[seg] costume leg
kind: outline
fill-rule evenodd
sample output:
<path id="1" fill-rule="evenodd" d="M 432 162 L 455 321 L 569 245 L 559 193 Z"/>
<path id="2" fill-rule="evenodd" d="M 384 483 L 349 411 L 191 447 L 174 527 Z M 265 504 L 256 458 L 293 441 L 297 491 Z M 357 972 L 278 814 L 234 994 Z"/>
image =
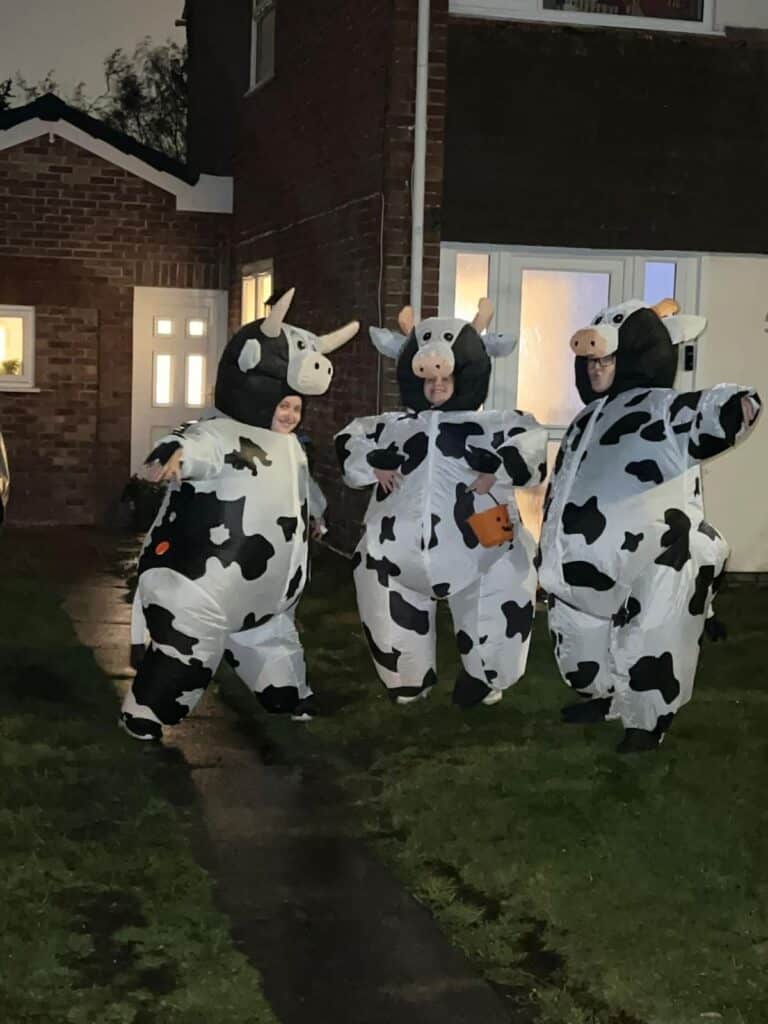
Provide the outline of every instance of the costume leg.
<path id="1" fill-rule="evenodd" d="M 303 650 L 295 625 L 293 608 L 275 615 L 263 625 L 230 634 L 226 646 L 225 657 L 268 712 L 277 713 L 293 713 L 300 702 L 310 697 L 312 692 L 306 681 L 306 668 Z"/>
<path id="2" fill-rule="evenodd" d="M 620 614 L 614 617 L 613 650 L 619 683 L 607 718 L 619 718 L 627 729 L 654 733 L 657 739 L 668 729 L 677 711 L 691 699 L 700 649 L 700 640 L 713 598 L 713 588 L 722 571 L 728 549 L 723 541 L 699 543 L 697 535 L 691 534 L 691 557 L 680 567 L 656 564 L 633 584 L 632 592 Z"/>
<path id="3" fill-rule="evenodd" d="M 564 681 L 581 696 L 593 699 L 605 698 L 614 692 L 615 684 L 612 658 L 610 648 L 611 621 L 591 615 L 573 607 L 550 595 L 548 605 L 548 624 L 554 647 L 555 658 Z"/>
<path id="4" fill-rule="evenodd" d="M 161 724 L 176 725 L 197 705 L 220 661 L 227 628 L 226 620 L 218 604 L 192 581 L 169 569 L 151 569 L 141 575 L 138 584 L 138 598 L 150 638 L 150 646 L 141 659 L 130 690 L 124 700 L 121 711 L 121 722 L 126 731 L 138 738 L 159 739 L 162 734 Z M 135 622 L 137 632 L 140 619 L 137 611 Z"/>
<path id="5" fill-rule="evenodd" d="M 398 585 L 396 577 L 390 574 L 380 561 L 375 567 L 367 567 L 364 552 L 354 571 L 354 579 L 362 628 L 368 643 L 377 673 L 393 699 L 418 696 L 436 683 L 435 662 L 435 603 L 434 599 Z"/>

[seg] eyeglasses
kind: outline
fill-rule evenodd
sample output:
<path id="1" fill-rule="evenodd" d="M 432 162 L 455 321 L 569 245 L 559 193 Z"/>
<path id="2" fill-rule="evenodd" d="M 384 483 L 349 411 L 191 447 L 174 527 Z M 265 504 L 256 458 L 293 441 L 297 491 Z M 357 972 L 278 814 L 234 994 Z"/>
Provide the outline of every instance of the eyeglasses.
<path id="1" fill-rule="evenodd" d="M 612 366 L 615 362 L 616 357 L 614 353 L 603 357 L 587 357 L 587 363 L 588 367 L 595 367 L 606 368 Z"/>

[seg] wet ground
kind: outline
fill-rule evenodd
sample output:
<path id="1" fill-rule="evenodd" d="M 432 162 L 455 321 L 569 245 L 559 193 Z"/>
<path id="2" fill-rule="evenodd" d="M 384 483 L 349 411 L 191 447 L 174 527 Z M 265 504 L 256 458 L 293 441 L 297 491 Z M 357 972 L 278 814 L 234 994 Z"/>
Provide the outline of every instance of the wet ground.
<path id="1" fill-rule="evenodd" d="M 349 828 L 349 809 L 319 767 L 316 775 L 280 759 L 258 720 L 241 718 L 210 695 L 185 725 L 170 731 L 162 746 L 147 745 L 146 754 L 162 762 L 161 783 L 169 799 L 199 809 L 201 826 L 196 853 L 215 881 L 219 904 L 229 915 L 236 944 L 262 973 L 266 994 L 283 1024 L 332 1021 L 337 1024 L 507 1024 L 518 1017 L 447 942 L 427 911 L 406 893 L 389 872 Z M 136 541 L 90 531 L 58 530 L 30 539 L 31 531 L 18 531 L 18 539 L 37 566 L 68 588 L 67 608 L 82 642 L 92 648 L 101 667 L 120 691 L 130 684 L 128 627 L 130 606 L 126 582 Z"/>

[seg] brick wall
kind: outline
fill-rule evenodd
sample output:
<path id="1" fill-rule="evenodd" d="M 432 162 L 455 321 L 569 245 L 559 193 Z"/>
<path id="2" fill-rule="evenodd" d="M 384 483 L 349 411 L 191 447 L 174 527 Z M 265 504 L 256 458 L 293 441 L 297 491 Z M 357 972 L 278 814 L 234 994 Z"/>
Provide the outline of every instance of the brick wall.
<path id="1" fill-rule="evenodd" d="M 14 522 L 87 524 L 113 516 L 129 470 L 131 395 L 133 286 L 226 288 L 229 217 L 177 212 L 173 196 L 64 140 L 46 136 L 0 153 L 0 304 L 36 307 L 36 383 L 39 393 L 0 391 L 0 423 L 7 445 L 12 476 L 12 495 L 8 518 Z"/>
<path id="2" fill-rule="evenodd" d="M 715 37 L 560 27 L 454 18 L 449 28 L 443 236 L 445 240 L 624 249 L 767 252 L 768 202 L 764 176 L 768 155 L 768 49 L 762 44 Z"/>

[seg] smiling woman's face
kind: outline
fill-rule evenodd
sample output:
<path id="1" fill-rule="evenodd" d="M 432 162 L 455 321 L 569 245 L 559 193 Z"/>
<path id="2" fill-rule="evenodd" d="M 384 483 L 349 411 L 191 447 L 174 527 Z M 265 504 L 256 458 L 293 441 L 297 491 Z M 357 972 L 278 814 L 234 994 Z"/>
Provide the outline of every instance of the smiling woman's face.
<path id="1" fill-rule="evenodd" d="M 294 394 L 282 399 L 275 409 L 271 425 L 273 431 L 286 434 L 292 433 L 300 423 L 302 411 L 302 399 Z"/>
<path id="2" fill-rule="evenodd" d="M 425 379 L 424 384 L 424 395 L 431 406 L 437 407 L 443 404 L 453 396 L 454 392 L 454 376 Z"/>
<path id="3" fill-rule="evenodd" d="M 587 374 L 591 387 L 596 394 L 602 394 L 611 388 L 615 379 L 616 369 L 616 355 L 609 355 L 601 358 L 587 357 Z"/>

